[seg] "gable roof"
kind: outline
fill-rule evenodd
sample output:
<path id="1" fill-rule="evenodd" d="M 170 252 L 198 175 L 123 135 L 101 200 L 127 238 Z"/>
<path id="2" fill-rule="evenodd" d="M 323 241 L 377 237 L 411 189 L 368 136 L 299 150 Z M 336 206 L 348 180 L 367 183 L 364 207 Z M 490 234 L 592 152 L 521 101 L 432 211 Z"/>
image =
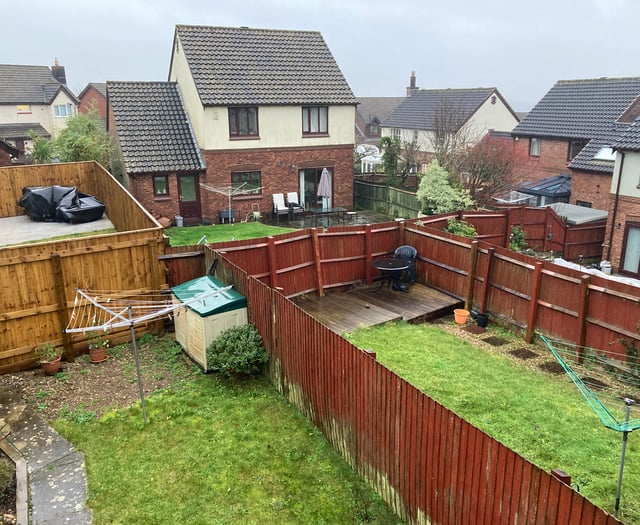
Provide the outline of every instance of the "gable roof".
<path id="1" fill-rule="evenodd" d="M 545 138 L 584 139 L 592 139 L 614 131 L 614 124 L 626 111 L 640 94 L 640 78 L 601 78 L 581 80 L 559 80 L 513 130 L 513 136 L 531 136 Z"/>
<path id="2" fill-rule="evenodd" d="M 206 166 L 195 138 L 177 83 L 173 82 L 111 82 L 107 83 L 108 104 L 112 112 L 126 172 L 130 174 L 157 172 L 205 170 Z"/>
<path id="3" fill-rule="evenodd" d="M 498 92 L 496 88 L 475 88 L 473 89 L 441 89 L 429 90 L 421 89 L 416 91 L 410 96 L 405 98 L 395 110 L 382 122 L 382 126 L 389 127 L 432 131 L 436 130 L 436 120 L 439 112 L 451 110 L 456 113 L 455 118 L 460 121 L 460 127 L 472 116 L 489 97 L 496 94 L 505 104 L 512 111 Z"/>
<path id="4" fill-rule="evenodd" d="M 358 97 L 357 100 L 358 104 L 357 111 L 366 124 L 371 123 L 375 117 L 381 122 L 385 120 L 405 99 L 407 97 Z"/>
<path id="5" fill-rule="evenodd" d="M 640 151 L 640 120 L 636 120 L 631 125 L 621 132 L 613 147 L 617 150 Z"/>
<path id="6" fill-rule="evenodd" d="M 59 82 L 53 75 L 50 68 L 46 66 L 14 65 L 0 64 L 0 104 L 50 104 L 61 89 L 77 104 L 77 98 L 67 87 Z"/>
<path id="7" fill-rule="evenodd" d="M 84 95 L 90 88 L 93 88 L 101 95 L 106 98 L 107 95 L 106 90 L 106 83 L 91 82 L 87 84 L 87 85 L 78 96 L 80 100 Z"/>
<path id="8" fill-rule="evenodd" d="M 173 53 L 184 53 L 202 103 L 206 106 L 213 105 L 259 104 L 264 105 L 317 104 L 356 104 L 356 100 L 340 69 L 320 33 L 313 31 L 301 31 L 177 25 L 175 31 Z"/>

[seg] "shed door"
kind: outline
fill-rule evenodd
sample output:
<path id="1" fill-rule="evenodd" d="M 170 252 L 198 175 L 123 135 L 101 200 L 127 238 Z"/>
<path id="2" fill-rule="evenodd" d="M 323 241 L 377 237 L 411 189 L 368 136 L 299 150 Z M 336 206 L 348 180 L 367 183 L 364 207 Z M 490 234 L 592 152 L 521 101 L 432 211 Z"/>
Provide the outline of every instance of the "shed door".
<path id="1" fill-rule="evenodd" d="M 201 207 L 199 191 L 199 174 L 178 175 L 179 204 L 180 206 L 180 214 L 183 218 L 185 224 L 196 224 L 201 222 Z"/>

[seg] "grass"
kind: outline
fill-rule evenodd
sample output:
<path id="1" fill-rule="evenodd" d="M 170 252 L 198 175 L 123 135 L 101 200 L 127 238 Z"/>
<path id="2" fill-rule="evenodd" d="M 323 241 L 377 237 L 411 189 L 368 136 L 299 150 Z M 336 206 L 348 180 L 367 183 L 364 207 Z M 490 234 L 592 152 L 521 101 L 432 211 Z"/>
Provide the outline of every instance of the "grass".
<path id="1" fill-rule="evenodd" d="M 203 226 L 194 226 L 177 228 L 170 228 L 163 230 L 169 238 L 171 246 L 190 245 L 195 245 L 204 237 L 206 237 L 206 242 L 210 243 L 257 238 L 295 231 L 295 228 L 287 228 L 267 225 L 259 222 L 248 222 L 244 223 L 231 223 Z"/>
<path id="2" fill-rule="evenodd" d="M 571 382 L 563 376 L 557 377 L 517 365 L 505 356 L 490 353 L 434 326 L 397 323 L 357 331 L 346 336 L 358 347 L 375 349 L 379 361 L 425 393 L 545 470 L 559 468 L 570 474 L 584 496 L 610 513 L 614 511 L 621 447 L 621 434 L 605 428 Z M 640 441 L 632 432 L 628 441 L 622 492 L 620 518 L 629 524 L 640 524 Z"/>
<path id="3" fill-rule="evenodd" d="M 238 382 L 228 381 L 215 375 L 202 375 L 178 388 L 151 395 L 147 400 L 148 424 L 143 429 L 140 405 L 110 413 L 95 422 L 84 412 L 56 420 L 54 427 L 85 454 L 89 485 L 89 500 L 95 524 L 159 524 L 168 522 L 185 524 L 274 523 L 352 524 L 361 523 L 394 524 L 400 521 L 350 468 L 316 428 L 280 396 L 264 378 Z"/>

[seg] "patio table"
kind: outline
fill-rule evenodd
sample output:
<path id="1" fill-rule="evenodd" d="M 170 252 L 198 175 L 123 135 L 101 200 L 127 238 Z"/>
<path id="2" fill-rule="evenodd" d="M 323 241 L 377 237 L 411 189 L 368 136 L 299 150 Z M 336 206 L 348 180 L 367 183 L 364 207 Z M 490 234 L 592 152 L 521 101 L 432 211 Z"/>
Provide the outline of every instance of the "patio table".
<path id="1" fill-rule="evenodd" d="M 383 258 L 374 260 L 371 265 L 382 273 L 379 286 L 372 291 L 379 291 L 385 283 L 394 290 L 398 290 L 408 292 L 408 288 L 399 281 L 404 271 L 408 270 L 410 267 L 410 262 L 399 258 Z"/>

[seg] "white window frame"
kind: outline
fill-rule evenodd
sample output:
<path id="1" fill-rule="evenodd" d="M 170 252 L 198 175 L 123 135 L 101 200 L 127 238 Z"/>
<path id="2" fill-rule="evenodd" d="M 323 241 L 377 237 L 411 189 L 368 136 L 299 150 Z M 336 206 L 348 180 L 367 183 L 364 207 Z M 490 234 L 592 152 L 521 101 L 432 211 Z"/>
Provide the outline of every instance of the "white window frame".
<path id="1" fill-rule="evenodd" d="M 55 117 L 60 118 L 67 118 L 73 116 L 74 112 L 73 105 L 69 103 L 65 104 L 58 104 L 54 105 L 54 111 Z"/>
<path id="2" fill-rule="evenodd" d="M 535 137 L 531 137 L 530 139 L 529 148 L 529 154 L 530 156 L 539 157 L 540 155 L 540 139 Z"/>

